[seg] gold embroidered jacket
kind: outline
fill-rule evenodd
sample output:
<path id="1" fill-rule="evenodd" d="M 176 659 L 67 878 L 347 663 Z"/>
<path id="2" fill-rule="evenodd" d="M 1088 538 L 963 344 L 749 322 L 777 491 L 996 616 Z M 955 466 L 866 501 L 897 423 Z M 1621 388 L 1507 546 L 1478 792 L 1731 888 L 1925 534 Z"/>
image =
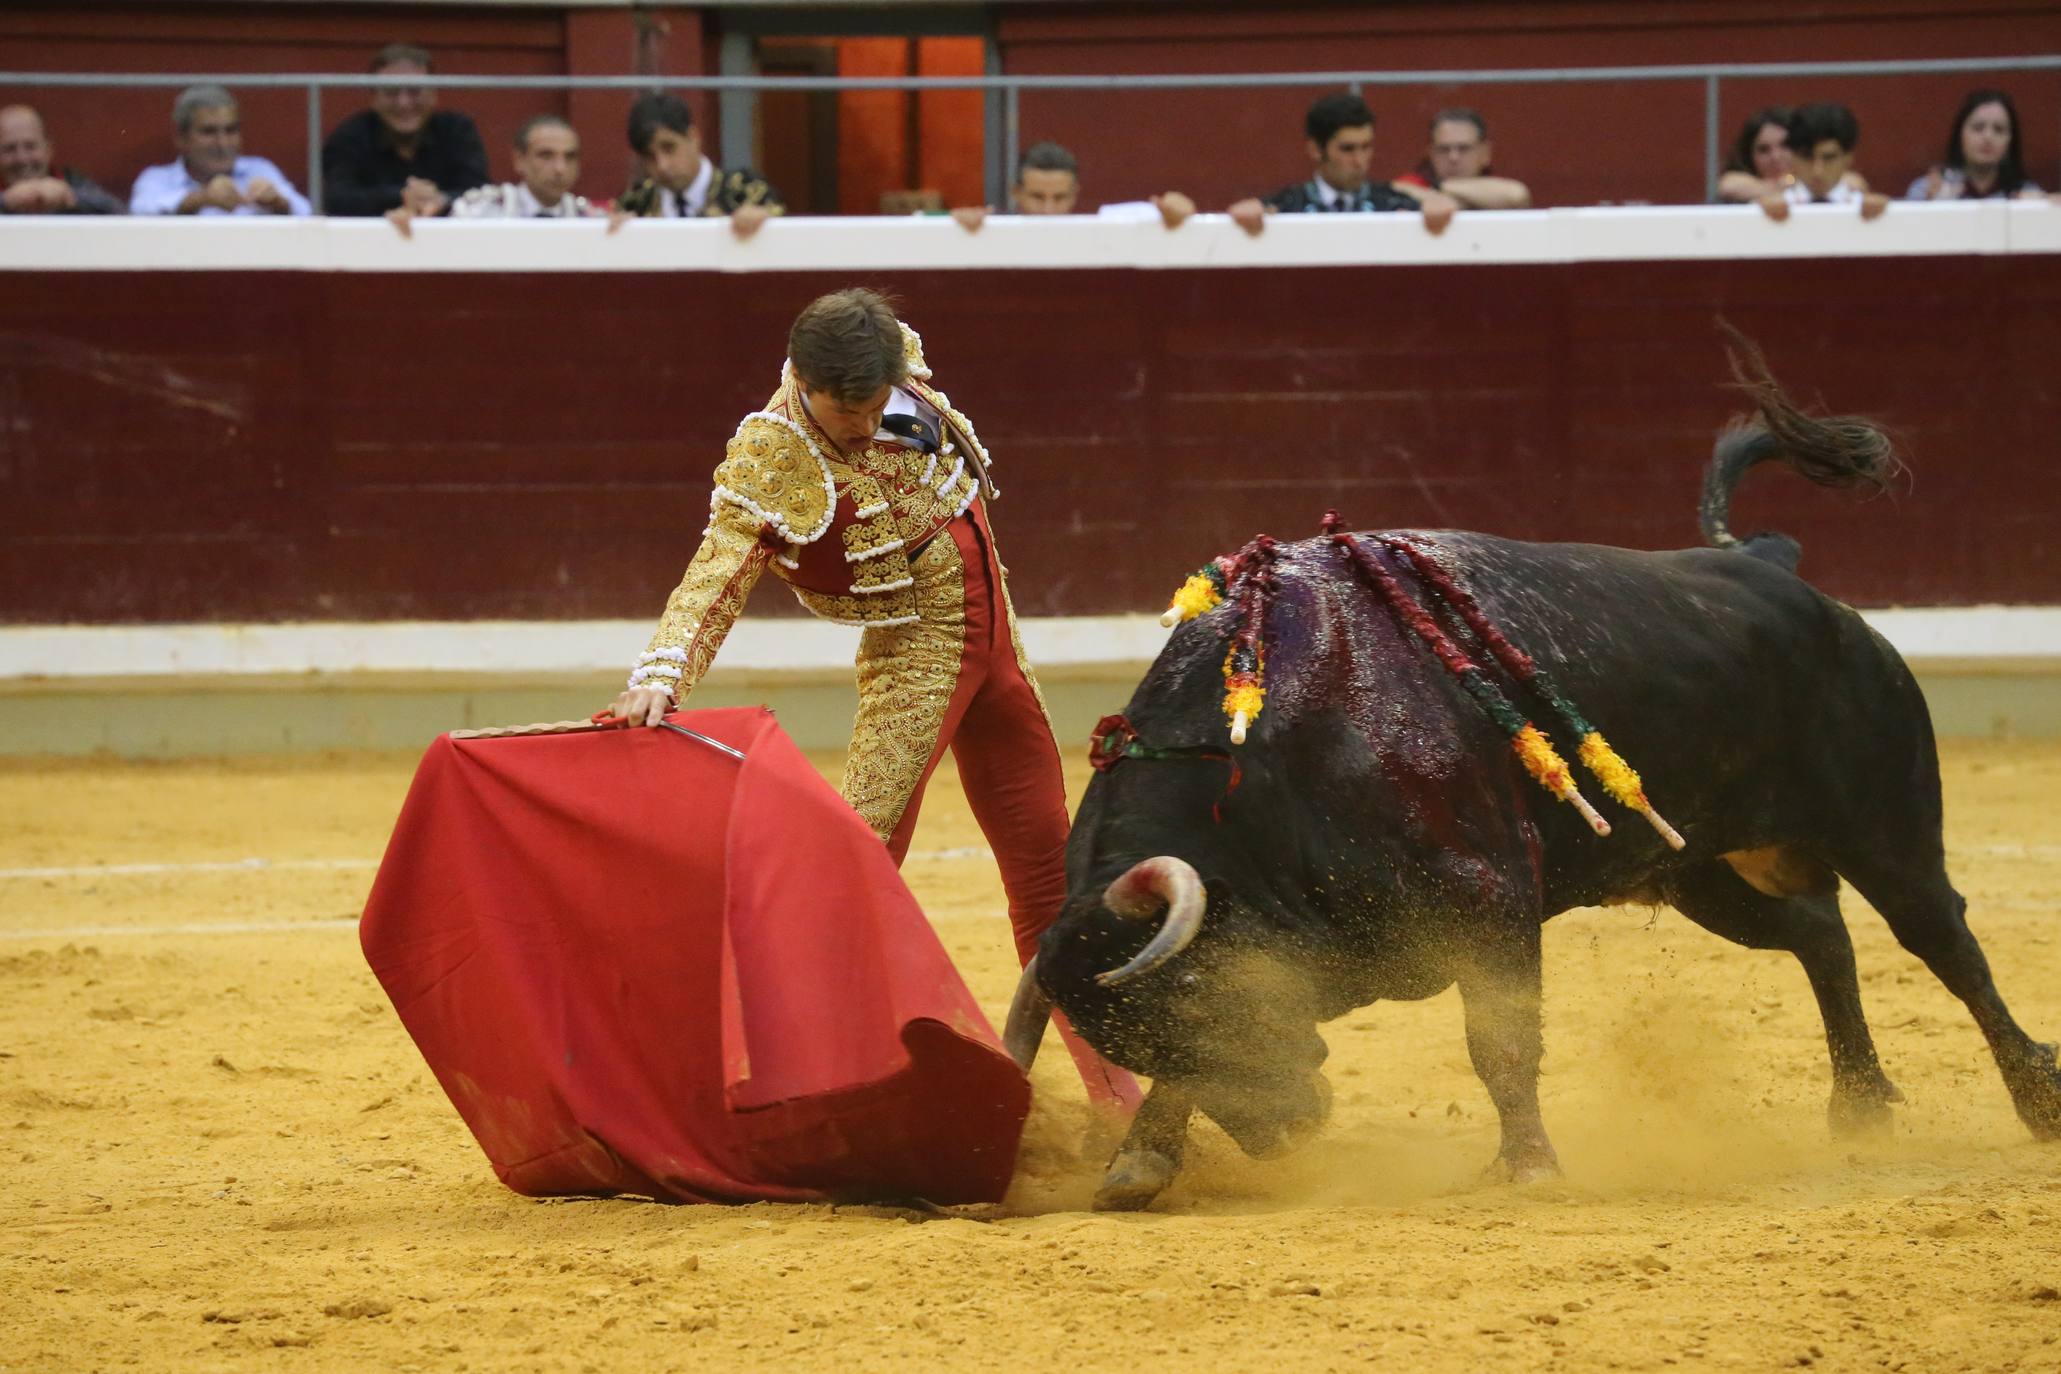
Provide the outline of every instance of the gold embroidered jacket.
<path id="1" fill-rule="evenodd" d="M 706 217 L 725 216 L 748 204 L 764 205 L 774 215 L 784 212 L 784 201 L 769 182 L 748 169 L 728 170 L 716 167 L 701 214 Z M 664 213 L 661 202 L 670 193 L 652 178 L 643 178 L 626 190 L 615 202 L 616 210 L 638 216 L 660 216 Z"/>
<path id="2" fill-rule="evenodd" d="M 882 441 L 858 455 L 843 455 L 807 414 L 790 365 L 765 409 L 744 418 L 717 470 L 704 536 L 630 680 L 630 686 L 664 685 L 682 700 L 708 668 L 756 581 L 770 564 L 813 614 L 838 623 L 872 627 L 906 625 L 920 619 L 909 562 L 918 548 L 983 497 L 997 496 L 986 454 L 966 417 L 929 384 L 919 336 L 903 325 L 910 374 L 901 386 L 939 413 L 945 431 L 938 451 L 930 454 Z"/>

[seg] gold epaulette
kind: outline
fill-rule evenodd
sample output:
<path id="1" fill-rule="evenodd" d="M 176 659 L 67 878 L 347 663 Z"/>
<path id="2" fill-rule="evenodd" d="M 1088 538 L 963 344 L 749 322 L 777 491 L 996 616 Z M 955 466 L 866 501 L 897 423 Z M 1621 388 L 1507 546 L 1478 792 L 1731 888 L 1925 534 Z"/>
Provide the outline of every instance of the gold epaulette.
<path id="1" fill-rule="evenodd" d="M 725 461 L 717 468 L 711 502 L 735 504 L 765 522 L 791 544 L 808 544 L 821 537 L 831 524 L 837 495 L 829 463 L 814 441 L 791 419 L 769 412 L 757 412 L 745 417 L 727 446 Z"/>
<path id="2" fill-rule="evenodd" d="M 923 356 L 921 336 L 906 323 L 898 320 L 903 342 L 903 351 L 909 376 L 921 381 L 926 381 L 933 375 Z"/>
<path id="3" fill-rule="evenodd" d="M 615 209 L 619 212 L 637 216 L 650 216 L 658 213 L 659 187 L 653 179 L 645 178 L 624 191 L 615 201 Z"/>
<path id="4" fill-rule="evenodd" d="M 929 384 L 933 374 L 924 357 L 921 336 L 905 322 L 897 320 L 902 336 L 909 390 L 938 410 L 966 451 L 962 457 L 971 463 L 980 484 L 991 499 L 1001 494 L 992 476 L 992 460 L 976 434 L 969 419 L 951 405 L 949 397 Z"/>

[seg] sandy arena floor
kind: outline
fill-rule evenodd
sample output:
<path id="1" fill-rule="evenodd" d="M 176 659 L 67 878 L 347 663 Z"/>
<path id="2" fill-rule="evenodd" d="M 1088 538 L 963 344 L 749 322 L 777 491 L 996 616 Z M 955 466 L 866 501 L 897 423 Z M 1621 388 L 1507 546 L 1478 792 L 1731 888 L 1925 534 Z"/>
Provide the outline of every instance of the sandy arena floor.
<path id="1" fill-rule="evenodd" d="M 1847 894 L 1869 1011 L 1887 1070 L 1909 1099 L 1889 1140 L 1836 1145 L 1823 1124 L 1828 1074 L 1817 1009 L 1792 958 L 1732 948 L 1668 912 L 1575 911 L 1548 927 L 1546 1111 L 1568 1173 L 1563 1184 L 1477 1187 L 1494 1147 L 1494 1115 L 1466 1060 L 1456 996 L 1363 1010 L 1329 1029 L 1338 1110 L 1326 1136 L 1291 1161 L 1259 1166 L 1204 1133 L 1189 1173 L 1151 1214 L 1115 1217 L 1084 1212 L 1102 1157 L 1080 1154 L 1087 1114 L 1063 1054 L 1047 1052 L 1017 1188 L 1008 1207 L 932 1221 L 878 1209 L 664 1207 L 636 1201 L 530 1202 L 499 1186 L 363 966 L 351 926 L 414 762 L 385 754 L 316 760 L 0 767 L 0 1370 L 1116 1369 L 1726 1369 L 2061 1370 L 2061 1149 L 2029 1140 L 1962 1008 Z M 2061 1036 L 2061 745 L 1954 743 L 1946 756 L 1953 867 L 2008 1000 L 2036 1035 Z M 1013 984 L 998 884 L 983 860 L 914 859 L 908 877 L 997 1021 Z M 920 852 L 979 844 L 961 795 L 941 777 L 916 843 Z"/>

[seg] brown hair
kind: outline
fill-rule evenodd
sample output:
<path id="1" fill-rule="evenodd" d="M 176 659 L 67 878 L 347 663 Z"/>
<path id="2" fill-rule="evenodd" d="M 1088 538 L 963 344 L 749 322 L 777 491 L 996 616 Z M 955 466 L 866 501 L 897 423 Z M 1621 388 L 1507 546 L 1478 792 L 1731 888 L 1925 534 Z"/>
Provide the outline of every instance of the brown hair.
<path id="1" fill-rule="evenodd" d="M 369 67 L 370 72 L 377 74 L 395 65 L 407 64 L 421 66 L 426 73 L 433 70 L 432 56 L 427 49 L 419 45 L 406 42 L 394 42 L 384 46 L 373 57 Z"/>
<path id="2" fill-rule="evenodd" d="M 839 401 L 853 403 L 872 398 L 881 388 L 902 382 L 908 372 L 902 334 L 891 300 L 867 288 L 852 288 L 819 297 L 800 313 L 789 333 L 789 356 L 797 376 L 809 387 L 828 392 Z"/>

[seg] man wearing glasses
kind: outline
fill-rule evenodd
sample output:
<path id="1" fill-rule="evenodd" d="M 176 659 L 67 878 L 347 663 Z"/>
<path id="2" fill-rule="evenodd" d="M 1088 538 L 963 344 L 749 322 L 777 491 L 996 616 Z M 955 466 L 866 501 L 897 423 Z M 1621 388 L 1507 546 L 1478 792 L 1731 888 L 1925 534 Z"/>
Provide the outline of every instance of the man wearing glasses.
<path id="1" fill-rule="evenodd" d="M 464 113 L 435 109 L 435 90 L 415 83 L 432 69 L 431 56 L 425 48 L 398 42 L 378 51 L 369 70 L 386 80 L 373 90 L 371 107 L 346 119 L 334 129 L 323 147 L 324 212 L 335 216 L 372 216 L 403 208 L 412 215 L 431 216 L 443 213 L 452 199 L 489 181 L 487 154 L 475 123 Z"/>

